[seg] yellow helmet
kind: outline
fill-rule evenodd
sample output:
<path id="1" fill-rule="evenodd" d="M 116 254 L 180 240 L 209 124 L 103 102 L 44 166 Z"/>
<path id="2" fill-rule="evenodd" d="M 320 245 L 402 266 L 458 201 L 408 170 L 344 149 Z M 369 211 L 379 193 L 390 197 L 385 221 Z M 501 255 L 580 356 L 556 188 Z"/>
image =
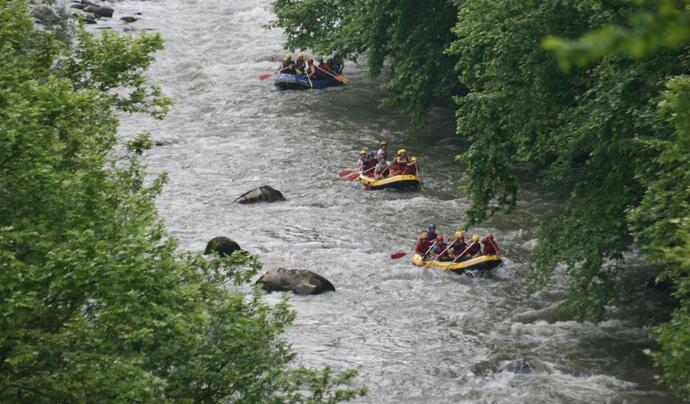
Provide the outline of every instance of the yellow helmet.
<path id="1" fill-rule="evenodd" d="M 366 155 L 367 153 L 368 152 L 364 149 L 361 149 L 359 152 L 360 155 Z"/>
<path id="2" fill-rule="evenodd" d="M 405 149 L 400 149 L 397 151 L 397 155 L 399 156 L 407 153 Z"/>
<path id="3" fill-rule="evenodd" d="M 283 61 L 287 61 L 286 62 L 291 60 L 292 59 L 292 55 L 289 53 L 284 56 Z"/>
<path id="4" fill-rule="evenodd" d="M 387 145 L 387 142 L 385 140 L 381 140 L 379 143 L 379 145 Z"/>
<path id="5" fill-rule="evenodd" d="M 473 234 L 471 237 L 471 241 L 475 242 L 479 241 L 479 236 L 477 234 Z"/>
<path id="6" fill-rule="evenodd" d="M 462 231 L 458 231 L 456 232 L 455 233 L 455 237 L 456 239 L 460 239 L 460 238 L 464 237 L 464 233 Z"/>
<path id="7" fill-rule="evenodd" d="M 303 53 L 299 53 L 297 57 L 299 59 L 304 59 L 304 57 Z"/>
<path id="8" fill-rule="evenodd" d="M 412 157 L 410 160 L 410 162 L 416 162 L 417 161 L 416 157 Z"/>

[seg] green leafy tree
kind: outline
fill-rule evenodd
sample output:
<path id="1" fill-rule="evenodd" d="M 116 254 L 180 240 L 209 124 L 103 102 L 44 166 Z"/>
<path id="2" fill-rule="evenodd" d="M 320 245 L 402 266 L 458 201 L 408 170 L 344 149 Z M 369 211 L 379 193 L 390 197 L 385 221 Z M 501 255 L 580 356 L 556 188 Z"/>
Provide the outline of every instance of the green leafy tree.
<path id="1" fill-rule="evenodd" d="M 246 282 L 260 266 L 255 258 L 239 255 L 208 260 L 196 254 L 178 254 L 175 240 L 168 237 L 153 203 L 166 180 L 165 175 L 148 182 L 138 157 L 152 143 L 145 133 L 129 142 L 126 161 L 114 160 L 118 111 L 143 112 L 162 118 L 171 102 L 145 81 L 144 73 L 163 44 L 159 35 L 144 35 L 134 38 L 105 33 L 97 38 L 81 29 L 73 47 L 50 31 L 36 29 L 24 0 L 0 0 L 0 225 L 0 402 L 336 402 L 364 394 L 365 388 L 340 388 L 355 376 L 352 370 L 333 376 L 330 370 L 306 370 L 294 364 L 295 356 L 281 335 L 295 316 L 285 301 L 272 307 L 262 302 L 259 290 L 250 296 L 232 291 L 232 285 Z"/>
<path id="2" fill-rule="evenodd" d="M 690 78 L 687 74 L 688 56 L 687 48 L 690 41 L 690 1 L 658 0 L 638 3 L 645 8 L 632 14 L 628 26 L 607 25 L 570 41 L 550 36 L 543 45 L 556 53 L 563 68 L 568 69 L 617 58 L 633 58 L 635 68 L 666 54 L 679 59 L 686 70 L 677 71 L 669 68 L 673 65 L 666 59 L 661 67 L 667 69 L 667 75 L 657 81 L 666 85 L 658 98 L 657 109 L 640 118 L 649 120 L 653 130 L 651 136 L 637 136 L 633 139 L 637 147 L 649 158 L 634 169 L 635 177 L 644 192 L 638 203 L 630 205 L 627 216 L 629 229 L 647 257 L 669 263 L 669 268 L 659 278 L 668 278 L 679 287 L 673 295 L 680 301 L 680 308 L 675 310 L 670 321 L 657 327 L 655 331 L 660 347 L 660 352 L 649 352 L 663 371 L 661 380 L 670 386 L 679 397 L 690 401 L 690 267 L 688 259 L 690 251 Z"/>

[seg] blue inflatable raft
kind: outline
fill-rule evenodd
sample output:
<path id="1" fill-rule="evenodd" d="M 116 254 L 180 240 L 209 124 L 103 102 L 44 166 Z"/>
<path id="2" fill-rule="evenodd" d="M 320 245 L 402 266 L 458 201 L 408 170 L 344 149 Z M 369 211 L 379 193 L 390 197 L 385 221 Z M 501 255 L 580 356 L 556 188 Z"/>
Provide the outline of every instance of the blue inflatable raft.
<path id="1" fill-rule="evenodd" d="M 282 90 L 295 89 L 308 89 L 312 88 L 316 89 L 320 89 L 328 87 L 341 85 L 342 83 L 333 78 L 313 80 L 310 82 L 306 76 L 301 76 L 289 74 L 279 74 L 273 83 Z"/>

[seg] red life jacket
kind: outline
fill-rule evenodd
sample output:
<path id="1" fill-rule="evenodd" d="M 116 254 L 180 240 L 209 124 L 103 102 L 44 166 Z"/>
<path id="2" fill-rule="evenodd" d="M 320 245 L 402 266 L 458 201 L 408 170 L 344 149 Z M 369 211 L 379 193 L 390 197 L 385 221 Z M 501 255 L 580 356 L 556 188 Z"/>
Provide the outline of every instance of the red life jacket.
<path id="1" fill-rule="evenodd" d="M 420 255 L 424 255 L 429 249 L 431 246 L 432 242 L 429 241 L 424 239 L 419 239 L 416 245 L 415 251 Z"/>
<path id="2" fill-rule="evenodd" d="M 498 252 L 497 247 L 498 249 L 498 246 L 495 241 L 487 237 L 485 237 L 481 242 L 483 246 L 483 254 L 486 255 L 496 255 Z"/>
<path id="3" fill-rule="evenodd" d="M 416 167 L 416 163 L 407 163 L 404 167 L 402 173 L 406 175 L 415 175 L 417 171 Z"/>

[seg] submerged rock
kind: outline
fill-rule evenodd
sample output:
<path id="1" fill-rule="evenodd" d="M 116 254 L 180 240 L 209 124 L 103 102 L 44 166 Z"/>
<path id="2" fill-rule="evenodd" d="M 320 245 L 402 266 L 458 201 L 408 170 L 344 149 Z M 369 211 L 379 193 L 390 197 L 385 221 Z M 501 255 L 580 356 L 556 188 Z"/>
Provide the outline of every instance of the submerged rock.
<path id="1" fill-rule="evenodd" d="M 206 255 L 214 253 L 218 253 L 221 257 L 230 256 L 233 252 L 237 251 L 241 251 L 241 247 L 234 241 L 226 237 L 220 236 L 212 239 L 208 242 L 204 252 L 205 256 Z"/>
<path id="2" fill-rule="evenodd" d="M 124 21 L 126 23 L 132 23 L 137 21 L 138 19 L 134 17 L 130 16 L 125 16 L 120 18 L 120 20 Z"/>
<path id="3" fill-rule="evenodd" d="M 274 270 L 268 271 L 257 280 L 256 284 L 262 285 L 265 290 L 269 292 L 278 291 L 291 291 L 300 295 L 314 295 L 329 291 L 335 292 L 335 287 L 326 279 L 320 275 L 307 270 L 278 268 Z"/>
<path id="4" fill-rule="evenodd" d="M 247 192 L 238 197 L 233 203 L 237 202 L 238 203 L 243 204 L 263 202 L 268 202 L 285 201 L 285 199 L 281 192 L 274 189 L 270 186 L 264 185 L 252 190 Z"/>
<path id="5" fill-rule="evenodd" d="M 496 372 L 509 372 L 519 374 L 528 374 L 532 373 L 535 369 L 533 365 L 530 362 L 523 358 L 507 362 L 497 367 Z"/>

